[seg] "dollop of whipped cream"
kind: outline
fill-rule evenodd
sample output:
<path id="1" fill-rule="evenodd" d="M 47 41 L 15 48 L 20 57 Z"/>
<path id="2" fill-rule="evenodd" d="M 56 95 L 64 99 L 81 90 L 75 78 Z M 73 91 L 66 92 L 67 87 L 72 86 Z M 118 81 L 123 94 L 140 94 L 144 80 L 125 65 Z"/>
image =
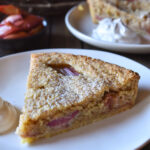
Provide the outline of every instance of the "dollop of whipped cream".
<path id="1" fill-rule="evenodd" d="M 101 20 L 100 19 L 98 26 L 93 30 L 92 35 L 93 38 L 99 40 L 107 41 L 111 42 L 124 43 L 132 43 L 136 44 L 141 43 L 141 39 L 139 35 L 135 32 L 130 29 L 125 25 L 123 23 L 119 17 L 119 19 L 105 18 Z"/>
<path id="2" fill-rule="evenodd" d="M 18 114 L 16 108 L 9 103 L 3 100 L 2 99 L 0 96 L 0 134 L 2 134 L 6 132 L 12 128 L 12 126 L 13 128 L 15 124 L 18 119 Z"/>

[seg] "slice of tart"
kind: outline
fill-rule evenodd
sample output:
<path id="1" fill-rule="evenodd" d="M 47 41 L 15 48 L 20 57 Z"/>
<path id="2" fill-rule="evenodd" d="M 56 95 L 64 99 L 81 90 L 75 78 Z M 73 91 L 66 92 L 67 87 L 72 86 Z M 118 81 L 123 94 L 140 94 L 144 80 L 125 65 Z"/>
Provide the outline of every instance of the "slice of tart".
<path id="1" fill-rule="evenodd" d="M 120 67 L 116 65 L 107 63 L 100 60 L 84 56 L 68 54 L 58 53 L 43 53 L 41 54 L 32 54 L 31 57 L 30 68 L 27 85 L 27 89 L 25 99 L 25 103 L 22 114 L 20 117 L 19 127 L 17 129 L 17 134 L 20 135 L 24 142 L 30 143 L 40 138 L 45 137 L 50 137 L 55 135 L 61 133 L 80 127 L 93 122 L 113 115 L 121 112 L 132 107 L 135 103 L 135 101 L 138 89 L 138 85 L 139 75 L 133 71 Z"/>
<path id="2" fill-rule="evenodd" d="M 146 1 L 147 0 L 142 1 L 136 0 L 98 0 L 87 0 L 88 3 L 91 16 L 94 23 L 98 23 L 99 21 L 100 20 L 104 18 L 112 18 L 114 19 L 121 18 L 121 19 L 125 25 L 126 25 L 134 31 L 141 33 L 150 33 L 150 2 Z"/>
<path id="3" fill-rule="evenodd" d="M 143 14 L 148 17 L 147 15 L 149 15 L 150 9 L 150 1 L 148 0 L 102 0 L 109 3 L 110 3 L 115 6 L 127 12 L 134 13 L 135 15 L 137 11 L 138 12 L 140 12 L 136 14 L 139 15 L 141 16 L 138 17 L 144 17 L 139 14 L 143 13 L 141 14 L 145 13 Z"/>

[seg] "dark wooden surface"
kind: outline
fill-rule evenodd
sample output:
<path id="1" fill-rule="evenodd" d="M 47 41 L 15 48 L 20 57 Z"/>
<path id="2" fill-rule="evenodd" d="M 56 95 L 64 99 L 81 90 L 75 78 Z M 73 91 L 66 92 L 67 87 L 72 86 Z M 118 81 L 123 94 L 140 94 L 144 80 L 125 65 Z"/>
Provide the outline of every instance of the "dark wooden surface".
<path id="1" fill-rule="evenodd" d="M 81 41 L 76 38 L 70 33 L 66 27 L 64 22 L 64 18 L 65 14 L 60 14 L 58 15 L 46 17 L 47 21 L 48 21 L 48 25 L 47 34 L 44 42 L 39 48 L 76 48 L 89 49 L 93 49 L 106 51 L 110 52 L 107 50 L 102 49 L 104 48 L 99 48 L 91 46 Z M 136 54 L 120 53 L 118 52 L 117 54 L 130 58 L 144 65 L 149 68 L 150 68 L 150 54 Z M 2 56 L 18 52 L 20 51 L 15 51 L 11 49 L 7 50 L 9 51 L 1 50 L 0 51 L 0 56 Z M 109 51 L 115 53 L 117 52 Z"/>
<path id="2" fill-rule="evenodd" d="M 107 51 L 102 48 L 97 48 L 89 45 L 75 38 L 68 30 L 65 25 L 64 20 L 65 14 L 58 14 L 60 15 L 46 17 L 48 24 L 47 34 L 45 35 L 45 39 L 43 43 L 39 48 L 72 48 L 89 49 L 93 49 Z M 150 54 L 134 54 L 116 53 L 118 54 L 132 59 L 144 65 L 149 68 L 150 68 Z M 22 50 L 13 51 L 15 50 L 10 49 L 6 51 L 0 48 L 0 57 L 5 56 L 9 54 L 17 53 L 21 51 Z M 146 146 L 142 147 L 142 150 L 150 150 L 150 145 L 146 144 Z"/>

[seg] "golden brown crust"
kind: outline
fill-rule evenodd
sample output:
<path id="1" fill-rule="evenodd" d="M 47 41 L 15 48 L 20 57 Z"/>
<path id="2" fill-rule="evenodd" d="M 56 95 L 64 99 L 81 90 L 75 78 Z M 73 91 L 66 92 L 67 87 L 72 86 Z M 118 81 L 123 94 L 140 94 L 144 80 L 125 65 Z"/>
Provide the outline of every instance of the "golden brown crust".
<path id="1" fill-rule="evenodd" d="M 105 114 L 100 115 L 95 117 L 95 119 L 88 119 L 85 121 L 80 121 L 80 123 L 73 125 L 75 126 L 70 126 L 70 127 L 60 131 L 53 133 L 47 133 L 46 135 L 42 135 L 33 137 L 30 137 L 22 138 L 22 143 L 27 143 L 31 144 L 35 141 L 39 139 L 44 137 L 46 138 L 56 136 L 58 134 L 64 133 L 77 128 L 93 123 L 97 121 L 103 120 L 104 119 L 108 117 L 110 117 L 116 114 L 120 113 L 129 109 L 133 107 L 132 105 L 125 105 L 125 106 L 118 108 L 120 109 L 115 109 L 112 111 Z"/>
<path id="2" fill-rule="evenodd" d="M 119 107 L 126 105 L 131 106 L 135 104 L 135 99 L 137 94 L 139 77 L 138 73 L 132 71 L 124 68 L 117 65 L 108 63 L 101 60 L 85 56 L 69 54 L 61 53 L 43 53 L 39 54 L 32 54 L 31 57 L 30 70 L 28 78 L 27 89 L 25 100 L 25 105 L 20 120 L 19 126 L 17 130 L 18 134 L 23 137 L 30 137 L 32 131 L 33 140 L 35 138 L 38 130 L 39 131 L 46 133 L 37 135 L 38 136 L 43 136 L 48 135 L 46 129 L 51 131 L 47 125 L 50 121 L 60 118 L 69 114 L 77 110 L 80 112 L 78 120 L 74 121 L 74 126 L 80 122 L 79 120 L 80 116 L 82 121 L 85 117 L 85 122 L 91 117 L 93 112 L 101 118 L 101 113 L 109 111 L 109 104 L 107 105 L 105 104 L 114 102 L 114 108 Z M 55 70 L 51 65 L 68 65 L 74 68 L 80 74 L 77 76 L 65 76 Z M 104 98 L 107 93 L 117 93 L 108 95 L 108 98 Z"/>
<path id="3" fill-rule="evenodd" d="M 123 88 L 120 86 L 124 86 L 128 81 L 133 79 L 135 80 L 139 80 L 139 76 L 138 73 L 132 71 L 124 68 L 117 65 L 102 61 L 98 59 L 95 59 L 90 57 L 78 55 L 69 54 L 55 53 L 50 53 L 48 54 L 45 53 L 41 54 L 32 54 L 31 57 L 31 62 L 35 64 L 31 65 L 31 68 L 34 69 L 34 67 L 40 65 L 39 62 L 40 62 L 44 64 L 68 64 L 72 66 L 77 70 L 82 73 L 82 74 L 87 76 L 87 75 L 94 78 L 106 78 L 104 79 L 109 80 L 113 81 L 113 87 L 117 86 L 117 88 Z M 30 76 L 29 77 L 30 79 Z"/>

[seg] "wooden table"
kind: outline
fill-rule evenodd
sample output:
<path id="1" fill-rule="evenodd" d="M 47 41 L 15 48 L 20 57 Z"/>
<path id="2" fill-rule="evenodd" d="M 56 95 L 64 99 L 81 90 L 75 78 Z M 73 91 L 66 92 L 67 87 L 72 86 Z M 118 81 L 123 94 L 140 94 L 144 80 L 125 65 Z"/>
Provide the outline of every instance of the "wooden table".
<path id="1" fill-rule="evenodd" d="M 46 39 L 43 45 L 40 46 L 40 48 L 76 48 L 89 49 L 93 49 L 107 51 L 102 48 L 99 48 L 91 46 L 79 40 L 72 35 L 68 30 L 65 25 L 64 20 L 65 14 L 61 14 L 63 15 L 56 16 L 52 16 L 46 17 L 46 18 L 48 22 L 48 29 Z M 150 68 L 150 54 L 134 54 L 120 53 L 116 53 L 118 54 L 132 59 L 146 66 L 146 67 Z M 8 55 L 9 54 L 16 53 L 16 51 L 14 51 L 10 49 L 10 50 L 6 52 L 7 51 L 0 51 L 0 56 Z M 117 52 L 112 52 L 115 53 Z M 18 50 L 17 52 L 19 52 Z"/>
<path id="2" fill-rule="evenodd" d="M 102 48 L 99 48 L 91 46 L 79 40 L 72 35 L 68 30 L 65 25 L 64 20 L 65 14 L 62 14 L 58 16 L 52 16 L 46 17 L 46 18 L 48 22 L 48 27 L 47 34 L 45 38 L 44 44 L 43 44 L 38 48 L 72 48 L 89 49 L 93 49 L 107 51 Z M 118 54 L 132 59 L 144 65 L 149 68 L 150 68 L 150 54 L 134 54 L 116 53 Z M 14 51 L 10 49 L 11 50 L 6 51 L 2 50 L 0 52 L 0 57 L 10 54 L 20 52 L 18 51 Z M 150 144 L 146 146 L 141 150 L 146 150 L 150 149 Z"/>

